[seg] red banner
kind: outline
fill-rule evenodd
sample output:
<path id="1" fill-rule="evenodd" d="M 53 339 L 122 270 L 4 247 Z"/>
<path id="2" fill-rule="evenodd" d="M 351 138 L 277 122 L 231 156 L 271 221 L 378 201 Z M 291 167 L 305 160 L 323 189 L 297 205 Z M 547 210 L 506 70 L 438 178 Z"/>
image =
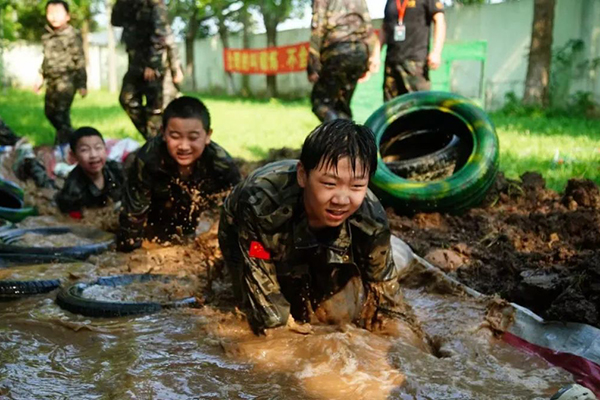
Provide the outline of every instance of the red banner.
<path id="1" fill-rule="evenodd" d="M 272 75 L 295 72 L 305 72 L 308 60 L 308 52 L 309 42 L 305 42 L 287 46 L 273 47 L 262 49 L 224 49 L 223 54 L 224 64 L 226 72 L 234 72 L 244 74 L 259 74 Z"/>

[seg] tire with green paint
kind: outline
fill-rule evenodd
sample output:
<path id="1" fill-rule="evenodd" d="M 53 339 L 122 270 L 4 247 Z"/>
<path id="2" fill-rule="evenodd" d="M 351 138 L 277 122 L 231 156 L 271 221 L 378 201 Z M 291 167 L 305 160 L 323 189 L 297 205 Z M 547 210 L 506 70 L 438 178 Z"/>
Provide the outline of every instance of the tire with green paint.
<path id="1" fill-rule="evenodd" d="M 34 207 L 24 207 L 23 197 L 24 193 L 22 189 L 12 182 L 0 179 L 0 218 L 13 222 L 18 222 L 29 216 L 36 215 L 37 213 Z"/>
<path id="2" fill-rule="evenodd" d="M 370 116 L 366 123 L 374 132 L 378 149 L 399 131 L 433 129 L 437 129 L 459 137 L 462 144 L 455 168 L 450 176 L 438 180 L 422 182 L 405 179 L 393 173 L 385 164 L 379 151 L 377 170 L 371 181 L 372 188 L 385 205 L 394 207 L 398 212 L 404 213 L 427 212 L 442 212 L 459 213 L 480 203 L 494 180 L 498 169 L 499 142 L 493 124 L 487 114 L 469 99 L 455 94 L 443 92 L 416 92 L 399 97 L 383 105 Z"/>

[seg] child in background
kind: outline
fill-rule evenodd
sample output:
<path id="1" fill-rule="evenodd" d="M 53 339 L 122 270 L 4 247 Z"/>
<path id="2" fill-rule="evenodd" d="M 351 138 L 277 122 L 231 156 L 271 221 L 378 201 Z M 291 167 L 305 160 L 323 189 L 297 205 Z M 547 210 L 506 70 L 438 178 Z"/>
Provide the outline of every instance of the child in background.
<path id="1" fill-rule="evenodd" d="M 107 151 L 103 137 L 96 129 L 89 127 L 83 127 L 76 130 L 71 137 L 70 146 L 74 156 L 77 161 L 77 165 L 69 174 L 63 187 L 57 195 L 55 199 L 59 208 L 63 213 L 67 213 L 76 218 L 80 217 L 83 208 L 98 208 L 106 206 L 110 199 L 116 203 L 120 200 L 124 180 L 124 176 L 121 165 L 114 161 L 107 161 Z"/>
<path id="2" fill-rule="evenodd" d="M 162 134 L 151 139 L 138 151 L 131 167 L 128 171 L 127 180 L 122 199 L 122 208 L 120 218 L 120 227 L 117 246 L 120 251 L 130 251 L 141 246 L 143 238 L 165 240 L 172 240 L 178 236 L 193 234 L 198 224 L 201 212 L 209 208 L 214 202 L 212 197 L 229 189 L 240 181 L 240 173 L 229 154 L 210 139 L 212 134 L 209 111 L 201 101 L 195 98 L 185 96 L 172 101 L 163 112 Z"/>
<path id="3" fill-rule="evenodd" d="M 44 58 L 38 79 L 33 90 L 38 93 L 42 85 L 46 82 L 45 107 L 45 115 L 56 130 L 55 144 L 64 144 L 69 143 L 69 136 L 73 130 L 70 117 L 70 109 L 77 90 L 83 98 L 87 95 L 87 86 L 86 64 L 81 35 L 76 29 L 69 25 L 70 17 L 68 4 L 61 0 L 51 0 L 46 3 L 47 32 L 42 37 Z"/>

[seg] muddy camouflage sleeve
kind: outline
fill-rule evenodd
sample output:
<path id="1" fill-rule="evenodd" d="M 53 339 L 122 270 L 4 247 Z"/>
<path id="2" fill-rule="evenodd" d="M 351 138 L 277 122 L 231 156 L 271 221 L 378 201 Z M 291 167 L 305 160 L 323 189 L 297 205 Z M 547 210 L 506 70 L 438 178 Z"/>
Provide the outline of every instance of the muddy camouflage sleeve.
<path id="1" fill-rule="evenodd" d="M 72 58 L 74 74 L 74 82 L 75 89 L 87 89 L 87 82 L 86 63 L 82 37 L 78 31 L 74 31 L 73 42 L 69 49 Z"/>
<path id="2" fill-rule="evenodd" d="M 167 35 L 166 42 L 167 63 L 169 68 L 171 72 L 171 76 L 174 78 L 178 71 L 181 67 L 181 61 L 180 61 L 178 48 L 173 35 L 172 30 L 171 32 L 169 28 L 169 34 Z"/>
<path id="3" fill-rule="evenodd" d="M 131 251 L 141 246 L 143 235 L 143 231 L 151 201 L 151 191 L 152 183 L 151 178 L 144 168 L 144 163 L 141 159 L 137 158 L 129 171 L 122 195 L 122 206 L 119 218 L 120 227 L 119 229 L 117 247 L 120 251 Z"/>
<path id="4" fill-rule="evenodd" d="M 313 6 L 311 28 L 311 35 L 309 49 L 309 57 L 307 67 L 308 74 L 316 73 L 320 73 L 321 67 L 320 56 L 323 39 L 326 33 L 326 26 L 327 0 L 313 0 Z"/>
<path id="5" fill-rule="evenodd" d="M 76 211 L 81 211 L 83 207 L 83 193 L 81 188 L 77 181 L 71 173 L 67 179 L 62 189 L 56 194 L 55 199 L 57 206 L 62 213 L 68 213 Z"/>
<path id="6" fill-rule="evenodd" d="M 243 269 L 242 290 L 251 309 L 253 323 L 259 330 L 285 325 L 290 314 L 290 305 L 281 292 L 276 273 L 276 267 L 268 252 L 262 258 L 260 254 L 253 254 L 256 250 L 256 243 L 266 243 L 261 237 L 260 230 L 255 223 L 257 217 L 251 212 L 249 207 L 243 207 L 242 215 L 238 219 L 238 223 L 241 223 L 238 229 L 239 235 L 239 244 L 243 257 Z"/>

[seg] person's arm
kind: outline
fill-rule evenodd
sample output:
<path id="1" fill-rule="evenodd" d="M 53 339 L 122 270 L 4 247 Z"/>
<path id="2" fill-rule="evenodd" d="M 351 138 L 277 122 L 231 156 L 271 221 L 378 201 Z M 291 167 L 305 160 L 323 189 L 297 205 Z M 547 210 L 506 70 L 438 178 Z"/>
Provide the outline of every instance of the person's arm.
<path id="1" fill-rule="evenodd" d="M 144 227 L 151 202 L 151 191 L 152 183 L 145 170 L 143 161 L 136 157 L 134 163 L 129 170 L 127 180 L 123 189 L 122 198 L 122 209 L 119 217 L 120 227 L 118 234 L 117 250 L 127 252 L 141 247 Z"/>
<path id="2" fill-rule="evenodd" d="M 81 189 L 71 174 L 76 173 L 73 170 L 67 179 L 63 187 L 55 196 L 55 201 L 59 209 L 63 213 L 68 214 L 81 213 L 83 206 L 83 197 Z"/>
<path id="3" fill-rule="evenodd" d="M 431 51 L 428 56 L 428 62 L 429 68 L 435 70 L 440 66 L 441 62 L 441 56 L 446 35 L 446 25 L 445 16 L 443 12 L 438 12 L 433 15 L 434 32 L 433 37 L 433 46 Z"/>
<path id="4" fill-rule="evenodd" d="M 77 31 L 74 36 L 74 41 L 69 49 L 72 54 L 72 58 L 75 72 L 74 83 L 75 87 L 83 98 L 87 95 L 87 80 L 86 63 L 85 54 L 83 46 L 83 42 L 81 34 Z"/>
<path id="5" fill-rule="evenodd" d="M 180 84 L 183 80 L 183 72 L 179 56 L 179 52 L 175 40 L 174 36 L 171 30 L 169 28 L 169 32 L 166 39 L 167 62 L 170 69 L 173 82 L 176 85 Z"/>
<path id="6" fill-rule="evenodd" d="M 43 61 L 38 71 L 38 75 L 34 83 L 33 90 L 35 93 L 39 93 L 44 83 L 45 79 L 45 74 L 47 70 L 47 60 L 46 55 L 44 50 Z M 42 48 L 45 49 L 46 44 L 45 41 L 44 37 L 42 37 Z"/>
<path id="7" fill-rule="evenodd" d="M 322 42 L 326 32 L 326 22 L 327 0 L 313 0 L 313 7 L 311 29 L 311 35 L 309 47 L 309 57 L 307 66 L 308 80 L 313 83 L 318 80 L 321 67 L 321 60 L 320 62 Z"/>

